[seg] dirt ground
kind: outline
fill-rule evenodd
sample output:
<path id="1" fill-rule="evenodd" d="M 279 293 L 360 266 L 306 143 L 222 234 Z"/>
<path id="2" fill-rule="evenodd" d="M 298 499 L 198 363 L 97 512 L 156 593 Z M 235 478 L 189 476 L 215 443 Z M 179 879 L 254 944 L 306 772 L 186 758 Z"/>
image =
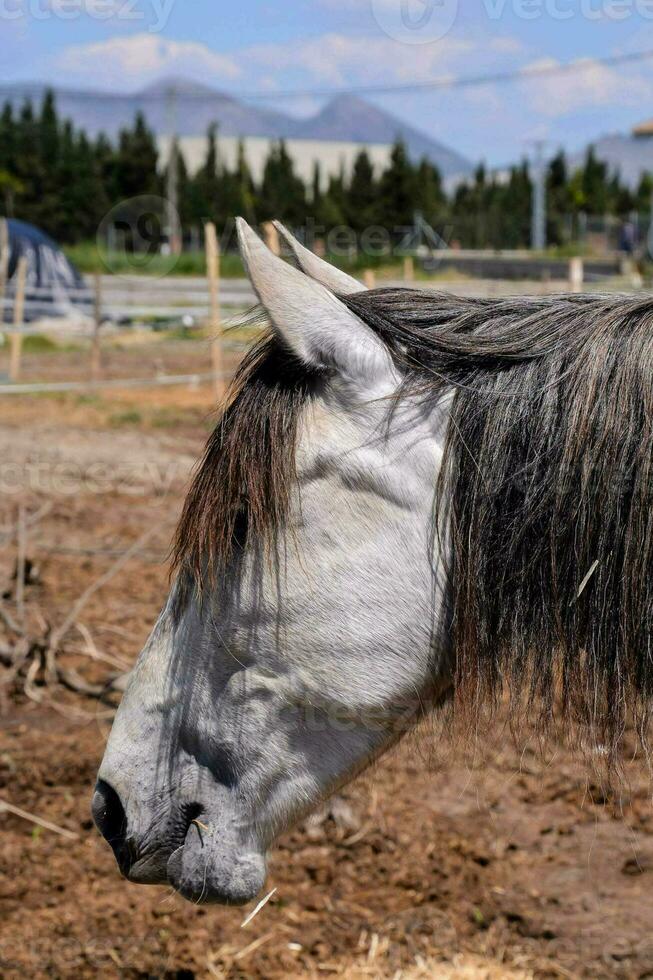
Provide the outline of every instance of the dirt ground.
<path id="1" fill-rule="evenodd" d="M 78 835 L 71 840 L 8 812 L 0 813 L 0 977 L 8 978 L 240 978 L 348 977 L 403 978 L 653 977 L 653 811 L 650 780 L 642 764 L 628 761 L 619 793 L 605 797 L 581 760 L 561 747 L 543 754 L 500 737 L 465 756 L 426 732 L 404 744 L 343 793 L 354 815 L 354 826 L 312 822 L 287 835 L 272 856 L 269 884 L 276 894 L 248 927 L 240 929 L 247 911 L 192 907 L 165 888 L 141 888 L 125 883 L 90 820 L 89 801 L 110 722 L 111 706 L 62 689 L 38 689 L 39 702 L 3 685 L 0 673 L 0 799 Z M 17 513 L 23 503 L 28 527 L 27 554 L 37 568 L 25 596 L 28 617 L 60 624 L 77 598 L 149 527 L 158 528 L 143 550 L 82 609 L 81 628 L 68 635 L 61 659 L 90 681 L 106 681 L 134 659 L 167 592 L 165 556 L 190 471 L 212 422 L 212 395 L 208 388 L 6 399 L 0 402 L 0 588 L 13 608 Z M 189 347 L 163 348 L 160 357 L 182 370 L 202 357 Z M 36 375 L 67 376 L 64 354 L 29 366 Z M 116 355 L 118 370 L 132 370 L 136 352 Z"/>

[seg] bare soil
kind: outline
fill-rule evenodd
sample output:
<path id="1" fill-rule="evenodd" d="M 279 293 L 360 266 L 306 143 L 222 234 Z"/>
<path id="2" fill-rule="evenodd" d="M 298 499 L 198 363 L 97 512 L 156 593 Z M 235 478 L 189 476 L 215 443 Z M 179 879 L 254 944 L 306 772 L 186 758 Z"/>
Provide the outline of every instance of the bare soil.
<path id="1" fill-rule="evenodd" d="M 0 813 L 0 977 L 12 978 L 244 978 L 345 977 L 526 978 L 530 977 L 653 978 L 653 810 L 649 777 L 642 763 L 629 762 L 618 792 L 605 796 L 582 760 L 561 746 L 542 754 L 502 736 L 464 756 L 428 732 L 410 740 L 344 792 L 356 818 L 356 829 L 341 827 L 330 818 L 287 835 L 272 857 L 269 884 L 277 893 L 247 928 L 240 928 L 247 911 L 193 907 L 163 887 L 139 888 L 121 880 L 110 851 L 92 826 L 88 805 L 111 718 L 108 706 L 58 689 L 39 704 L 16 692 L 6 699 L 0 721 L 0 798 L 79 835 L 72 841 L 9 813 Z M 10 590 L 16 551 L 14 531 L 19 502 L 33 515 L 48 501 L 52 507 L 30 531 L 28 553 L 40 571 L 26 599 L 51 623 L 60 623 L 77 597 L 150 525 L 160 529 L 144 551 L 90 601 L 81 618 L 101 653 L 131 663 L 145 638 L 168 589 L 165 555 L 188 477 L 212 420 L 212 398 L 209 389 L 2 400 L 0 416 L 0 591 Z M 83 655 L 84 637 L 74 632 L 65 645 L 64 659 L 91 680 L 108 679 L 114 668 Z M 65 373 L 66 364 L 57 363 L 49 374 Z"/>

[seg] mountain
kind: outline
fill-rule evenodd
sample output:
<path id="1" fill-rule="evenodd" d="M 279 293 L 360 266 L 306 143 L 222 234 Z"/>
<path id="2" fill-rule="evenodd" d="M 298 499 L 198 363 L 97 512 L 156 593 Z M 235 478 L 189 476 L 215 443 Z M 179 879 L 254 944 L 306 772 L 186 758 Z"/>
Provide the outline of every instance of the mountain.
<path id="1" fill-rule="evenodd" d="M 170 92 L 175 91 L 174 113 L 178 134 L 183 137 L 204 135 L 211 123 L 218 122 L 222 135 L 238 137 L 258 137 L 352 142 L 366 144 L 390 143 L 399 135 L 405 140 L 410 154 L 415 160 L 426 156 L 439 167 L 444 177 L 470 174 L 473 168 L 471 162 L 445 145 L 401 121 L 392 115 L 354 96 L 342 95 L 335 98 L 313 117 L 301 119 L 276 111 L 253 106 L 229 95 L 185 79 L 163 79 L 136 93 L 124 94 L 54 87 L 59 112 L 93 137 L 102 132 L 114 139 L 122 127 L 131 123 L 137 111 L 143 112 L 150 126 L 159 137 L 170 132 L 172 111 Z M 39 103 L 48 87 L 39 83 L 0 85 L 0 105 L 8 101 L 18 108 L 26 99 Z"/>
<path id="2" fill-rule="evenodd" d="M 121 128 L 132 123 L 135 113 L 144 112 L 150 126 L 157 135 L 169 134 L 171 122 L 171 104 L 170 93 L 174 86 L 175 96 L 174 113 L 179 136 L 193 136 L 205 134 L 210 124 L 218 120 L 223 135 L 240 136 L 277 135 L 286 138 L 292 136 L 295 122 L 292 118 L 279 113 L 248 106 L 225 94 L 182 80 L 160 81 L 139 92 L 131 94 L 116 94 L 103 91 L 81 90 L 52 87 L 55 94 L 59 113 L 93 137 L 102 132 L 113 139 L 117 136 Z M 0 86 L 0 105 L 8 101 L 19 107 L 27 98 L 38 104 L 50 86 L 35 83 L 23 85 Z"/>
<path id="3" fill-rule="evenodd" d="M 307 120 L 297 128 L 296 135 L 302 138 L 388 144 L 400 136 L 404 141 L 413 160 L 425 156 L 437 163 L 444 177 L 471 173 L 473 166 L 467 159 L 448 147 L 375 106 L 355 96 L 341 95 L 333 99 L 314 117 Z"/>
<path id="4" fill-rule="evenodd" d="M 597 158 L 608 163 L 611 171 L 618 171 L 623 182 L 631 188 L 636 188 L 644 172 L 653 172 L 653 136 L 645 137 L 637 137 L 633 135 L 616 133 L 604 136 L 592 142 Z M 572 167 L 580 167 L 584 162 L 587 150 L 571 156 L 570 163 Z"/>

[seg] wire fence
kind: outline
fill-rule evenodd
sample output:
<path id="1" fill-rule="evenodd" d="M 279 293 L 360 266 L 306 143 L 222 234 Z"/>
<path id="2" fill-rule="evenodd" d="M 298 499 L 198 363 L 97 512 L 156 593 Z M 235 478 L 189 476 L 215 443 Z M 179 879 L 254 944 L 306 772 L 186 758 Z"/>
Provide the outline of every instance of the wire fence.
<path id="1" fill-rule="evenodd" d="M 6 377 L 0 377 L 0 394 L 26 394 L 82 390 L 90 385 L 95 388 L 168 386 L 182 384 L 198 385 L 210 381 L 219 395 L 223 392 L 226 375 L 223 363 L 223 310 L 235 311 L 254 302 L 254 296 L 248 284 L 237 283 L 234 287 L 220 290 L 219 246 L 214 226 L 206 224 L 207 276 L 185 280 L 156 279 L 143 276 L 95 276 L 85 283 L 51 287 L 34 281 L 38 270 L 32 269 L 28 278 L 27 258 L 19 257 L 11 279 L 5 275 L 0 284 L 0 329 L 3 342 L 8 339 L 9 363 Z M 155 377 L 109 379 L 103 369 L 103 346 L 110 337 L 138 330 L 169 331 L 177 328 L 189 332 L 196 328 L 209 329 L 210 370 L 168 374 L 158 371 Z M 69 337 L 90 342 L 87 378 L 83 380 L 51 381 L 22 383 L 24 346 L 31 336 L 50 335 L 61 340 Z M 0 250 L 0 263 L 6 271 L 8 267 L 8 239 Z"/>
<path id="2" fill-rule="evenodd" d="M 0 374 L 0 396 L 83 391 L 87 389 L 151 388 L 163 386 L 212 384 L 220 396 L 230 373 L 224 366 L 224 353 L 242 351 L 245 339 L 225 333 L 225 322 L 231 326 L 240 314 L 256 304 L 256 297 L 248 280 L 221 278 L 217 238 L 211 226 L 206 227 L 207 275 L 190 277 L 168 276 L 159 279 L 140 275 L 97 275 L 85 281 L 83 285 L 62 291 L 28 283 L 25 269 L 20 264 L 0 296 L 0 337 L 9 343 L 9 363 L 6 375 Z M 412 258 L 405 259 L 402 280 L 377 282 L 375 271 L 367 269 L 362 278 L 366 285 L 403 285 L 456 293 L 465 296 L 499 297 L 508 295 L 547 294 L 598 288 L 624 288 L 624 280 L 615 278 L 620 265 L 608 262 L 597 274 L 582 259 L 538 261 L 526 253 L 467 253 L 448 250 L 440 255 L 433 280 L 423 279 Z M 104 366 L 103 348 L 114 338 L 145 331 L 191 334 L 197 329 L 209 342 L 206 370 L 179 371 L 168 374 L 158 369 L 154 376 L 109 378 Z M 90 347 L 86 377 L 53 381 L 23 378 L 24 345 L 38 335 L 52 336 L 56 341 L 79 340 Z M 634 270 L 628 281 L 628 288 L 640 287 Z M 484 272 L 504 278 L 478 278 Z M 515 268 L 525 265 L 525 278 L 523 269 L 513 278 Z"/>
<path id="3" fill-rule="evenodd" d="M 211 316 L 210 288 L 206 279 L 174 277 L 166 279 L 152 279 L 145 276 L 129 278 L 107 274 L 96 278 L 96 282 L 79 289 L 62 291 L 26 284 L 22 298 L 16 284 L 10 281 L 4 297 L 0 298 L 1 322 L 5 323 L 5 329 L 18 330 L 28 333 L 42 330 L 44 326 L 57 327 L 63 332 L 92 333 L 97 314 L 106 327 L 128 329 L 152 324 L 159 320 L 166 322 L 170 329 L 189 316 L 200 324 Z M 221 286 L 221 307 L 233 313 L 256 302 L 254 291 L 245 280 L 222 281 Z M 23 314 L 23 325 L 16 324 L 16 309 L 19 304 Z M 57 324 L 47 324 L 51 320 Z"/>

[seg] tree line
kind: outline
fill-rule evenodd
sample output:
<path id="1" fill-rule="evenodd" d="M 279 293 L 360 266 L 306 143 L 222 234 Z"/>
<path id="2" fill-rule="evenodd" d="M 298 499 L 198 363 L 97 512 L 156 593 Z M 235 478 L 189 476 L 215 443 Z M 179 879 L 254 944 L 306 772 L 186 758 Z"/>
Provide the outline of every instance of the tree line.
<path id="1" fill-rule="evenodd" d="M 256 224 L 277 217 L 294 227 L 305 226 L 308 217 L 316 234 L 346 226 L 357 239 L 367 234 L 372 250 L 400 241 L 419 215 L 448 243 L 469 247 L 517 248 L 529 245 L 533 182 L 526 160 L 498 176 L 480 165 L 474 175 L 448 192 L 438 169 L 428 159 L 412 162 L 401 140 L 394 143 L 387 166 L 379 173 L 364 149 L 358 154 L 350 173 L 323 175 L 317 162 L 311 182 L 304 182 L 297 173 L 284 141 L 272 143 L 261 180 L 255 181 L 248 165 L 245 144 L 240 143 L 235 164 L 229 167 L 221 155 L 218 126 L 208 132 L 205 158 L 198 172 L 190 175 L 182 151 L 178 151 L 179 216 L 185 233 L 211 219 L 222 230 L 234 215 L 241 214 Z M 48 92 L 38 108 L 28 101 L 17 112 L 7 103 L 0 114 L 0 210 L 39 226 L 61 242 L 73 244 L 94 238 L 105 215 L 119 202 L 143 195 L 166 196 L 167 176 L 159 158 L 156 139 L 141 114 L 112 141 L 102 134 L 93 140 L 58 114 L 53 94 Z M 590 148 L 582 166 L 573 169 L 562 151 L 546 167 L 548 241 L 561 246 L 576 236 L 580 215 L 612 216 L 626 221 L 633 212 L 650 214 L 653 178 L 645 174 L 636 190 L 629 189 Z"/>

